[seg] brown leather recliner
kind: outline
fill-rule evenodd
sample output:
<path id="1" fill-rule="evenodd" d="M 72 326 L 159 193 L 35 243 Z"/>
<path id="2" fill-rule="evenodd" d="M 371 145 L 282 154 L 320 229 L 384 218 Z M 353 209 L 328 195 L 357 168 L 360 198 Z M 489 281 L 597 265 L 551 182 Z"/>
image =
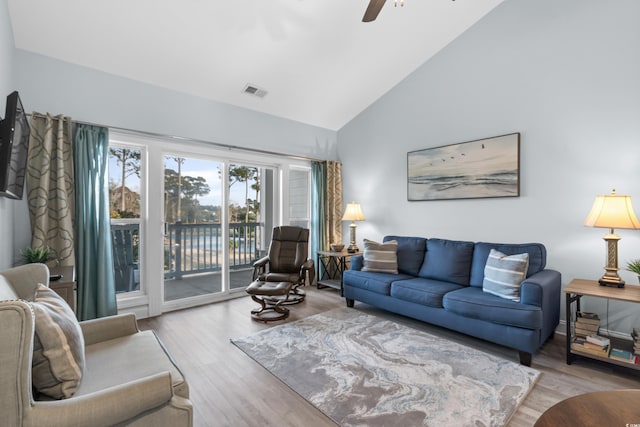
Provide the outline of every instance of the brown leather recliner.
<path id="1" fill-rule="evenodd" d="M 288 318 L 289 310 L 283 306 L 302 302 L 306 294 L 299 288 L 305 285 L 307 276 L 310 284 L 314 281 L 315 275 L 314 261 L 308 258 L 309 230 L 301 227 L 293 226 L 279 226 L 274 228 L 268 255 L 258 260 L 254 264 L 253 281 L 246 290 L 257 303 L 262 307 L 252 311 L 252 317 L 257 320 L 266 321 Z"/>

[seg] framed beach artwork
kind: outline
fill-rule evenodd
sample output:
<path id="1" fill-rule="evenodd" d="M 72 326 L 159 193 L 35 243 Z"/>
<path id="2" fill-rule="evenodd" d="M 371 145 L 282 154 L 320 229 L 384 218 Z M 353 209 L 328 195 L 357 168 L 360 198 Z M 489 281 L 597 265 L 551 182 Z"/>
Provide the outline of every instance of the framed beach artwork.
<path id="1" fill-rule="evenodd" d="M 520 189 L 519 156 L 520 132 L 500 136 L 409 152 L 407 156 L 407 193 L 409 201 L 506 197 L 518 197 Z"/>

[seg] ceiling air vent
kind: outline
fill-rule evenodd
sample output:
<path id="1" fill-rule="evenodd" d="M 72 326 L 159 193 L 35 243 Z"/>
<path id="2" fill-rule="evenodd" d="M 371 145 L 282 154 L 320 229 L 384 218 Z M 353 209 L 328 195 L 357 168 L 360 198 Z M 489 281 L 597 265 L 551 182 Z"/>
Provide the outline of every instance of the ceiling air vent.
<path id="1" fill-rule="evenodd" d="M 263 89 L 257 87 L 254 85 L 248 84 L 244 87 L 243 92 L 245 93 L 256 96 L 256 97 L 263 98 L 267 95 L 267 91 Z"/>

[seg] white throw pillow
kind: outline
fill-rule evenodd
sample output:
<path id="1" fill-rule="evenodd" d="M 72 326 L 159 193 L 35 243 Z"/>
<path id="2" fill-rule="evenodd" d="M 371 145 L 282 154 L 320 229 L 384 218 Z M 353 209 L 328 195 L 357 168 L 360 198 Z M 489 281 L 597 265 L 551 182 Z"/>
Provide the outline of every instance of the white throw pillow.
<path id="1" fill-rule="evenodd" d="M 484 272 L 483 291 L 507 299 L 520 303 L 520 286 L 526 277 L 529 261 L 529 254 L 527 253 L 512 255 L 508 256 L 501 252 L 491 248 L 491 250 L 486 263 Z"/>
<path id="2" fill-rule="evenodd" d="M 397 248 L 398 244 L 396 240 L 393 240 L 382 243 L 375 242 L 364 238 L 363 271 L 376 272 L 380 272 L 398 274 L 397 257 Z"/>

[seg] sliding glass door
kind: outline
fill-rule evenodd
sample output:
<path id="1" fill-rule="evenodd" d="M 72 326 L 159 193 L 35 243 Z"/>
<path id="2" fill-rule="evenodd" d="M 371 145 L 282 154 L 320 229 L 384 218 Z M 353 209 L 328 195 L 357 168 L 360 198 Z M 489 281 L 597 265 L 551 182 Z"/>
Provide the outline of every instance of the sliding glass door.
<path id="1" fill-rule="evenodd" d="M 271 228 L 273 221 L 273 200 L 266 201 L 264 194 L 273 194 L 274 169 L 255 165 L 225 162 L 221 160 L 172 155 L 165 155 L 164 160 L 164 246 L 164 303 L 173 303 L 180 299 L 197 303 L 208 300 L 212 295 L 242 291 L 251 281 L 253 263 L 264 254 L 265 223 Z"/>
<path id="2" fill-rule="evenodd" d="M 231 292 L 242 290 L 251 282 L 254 262 L 266 254 L 274 221 L 274 169 L 248 164 L 231 163 L 227 169 L 229 199 L 228 208 L 227 227 L 229 231 L 229 287 Z"/>
<path id="3" fill-rule="evenodd" d="M 164 302 L 173 301 L 223 292 L 223 282 L 222 278 L 224 249 L 224 237 L 221 225 L 221 208 L 223 204 L 223 189 L 220 184 L 222 163 L 213 160 L 171 155 L 164 157 L 164 188 L 163 207 L 164 239 L 163 243 L 164 265 Z"/>

